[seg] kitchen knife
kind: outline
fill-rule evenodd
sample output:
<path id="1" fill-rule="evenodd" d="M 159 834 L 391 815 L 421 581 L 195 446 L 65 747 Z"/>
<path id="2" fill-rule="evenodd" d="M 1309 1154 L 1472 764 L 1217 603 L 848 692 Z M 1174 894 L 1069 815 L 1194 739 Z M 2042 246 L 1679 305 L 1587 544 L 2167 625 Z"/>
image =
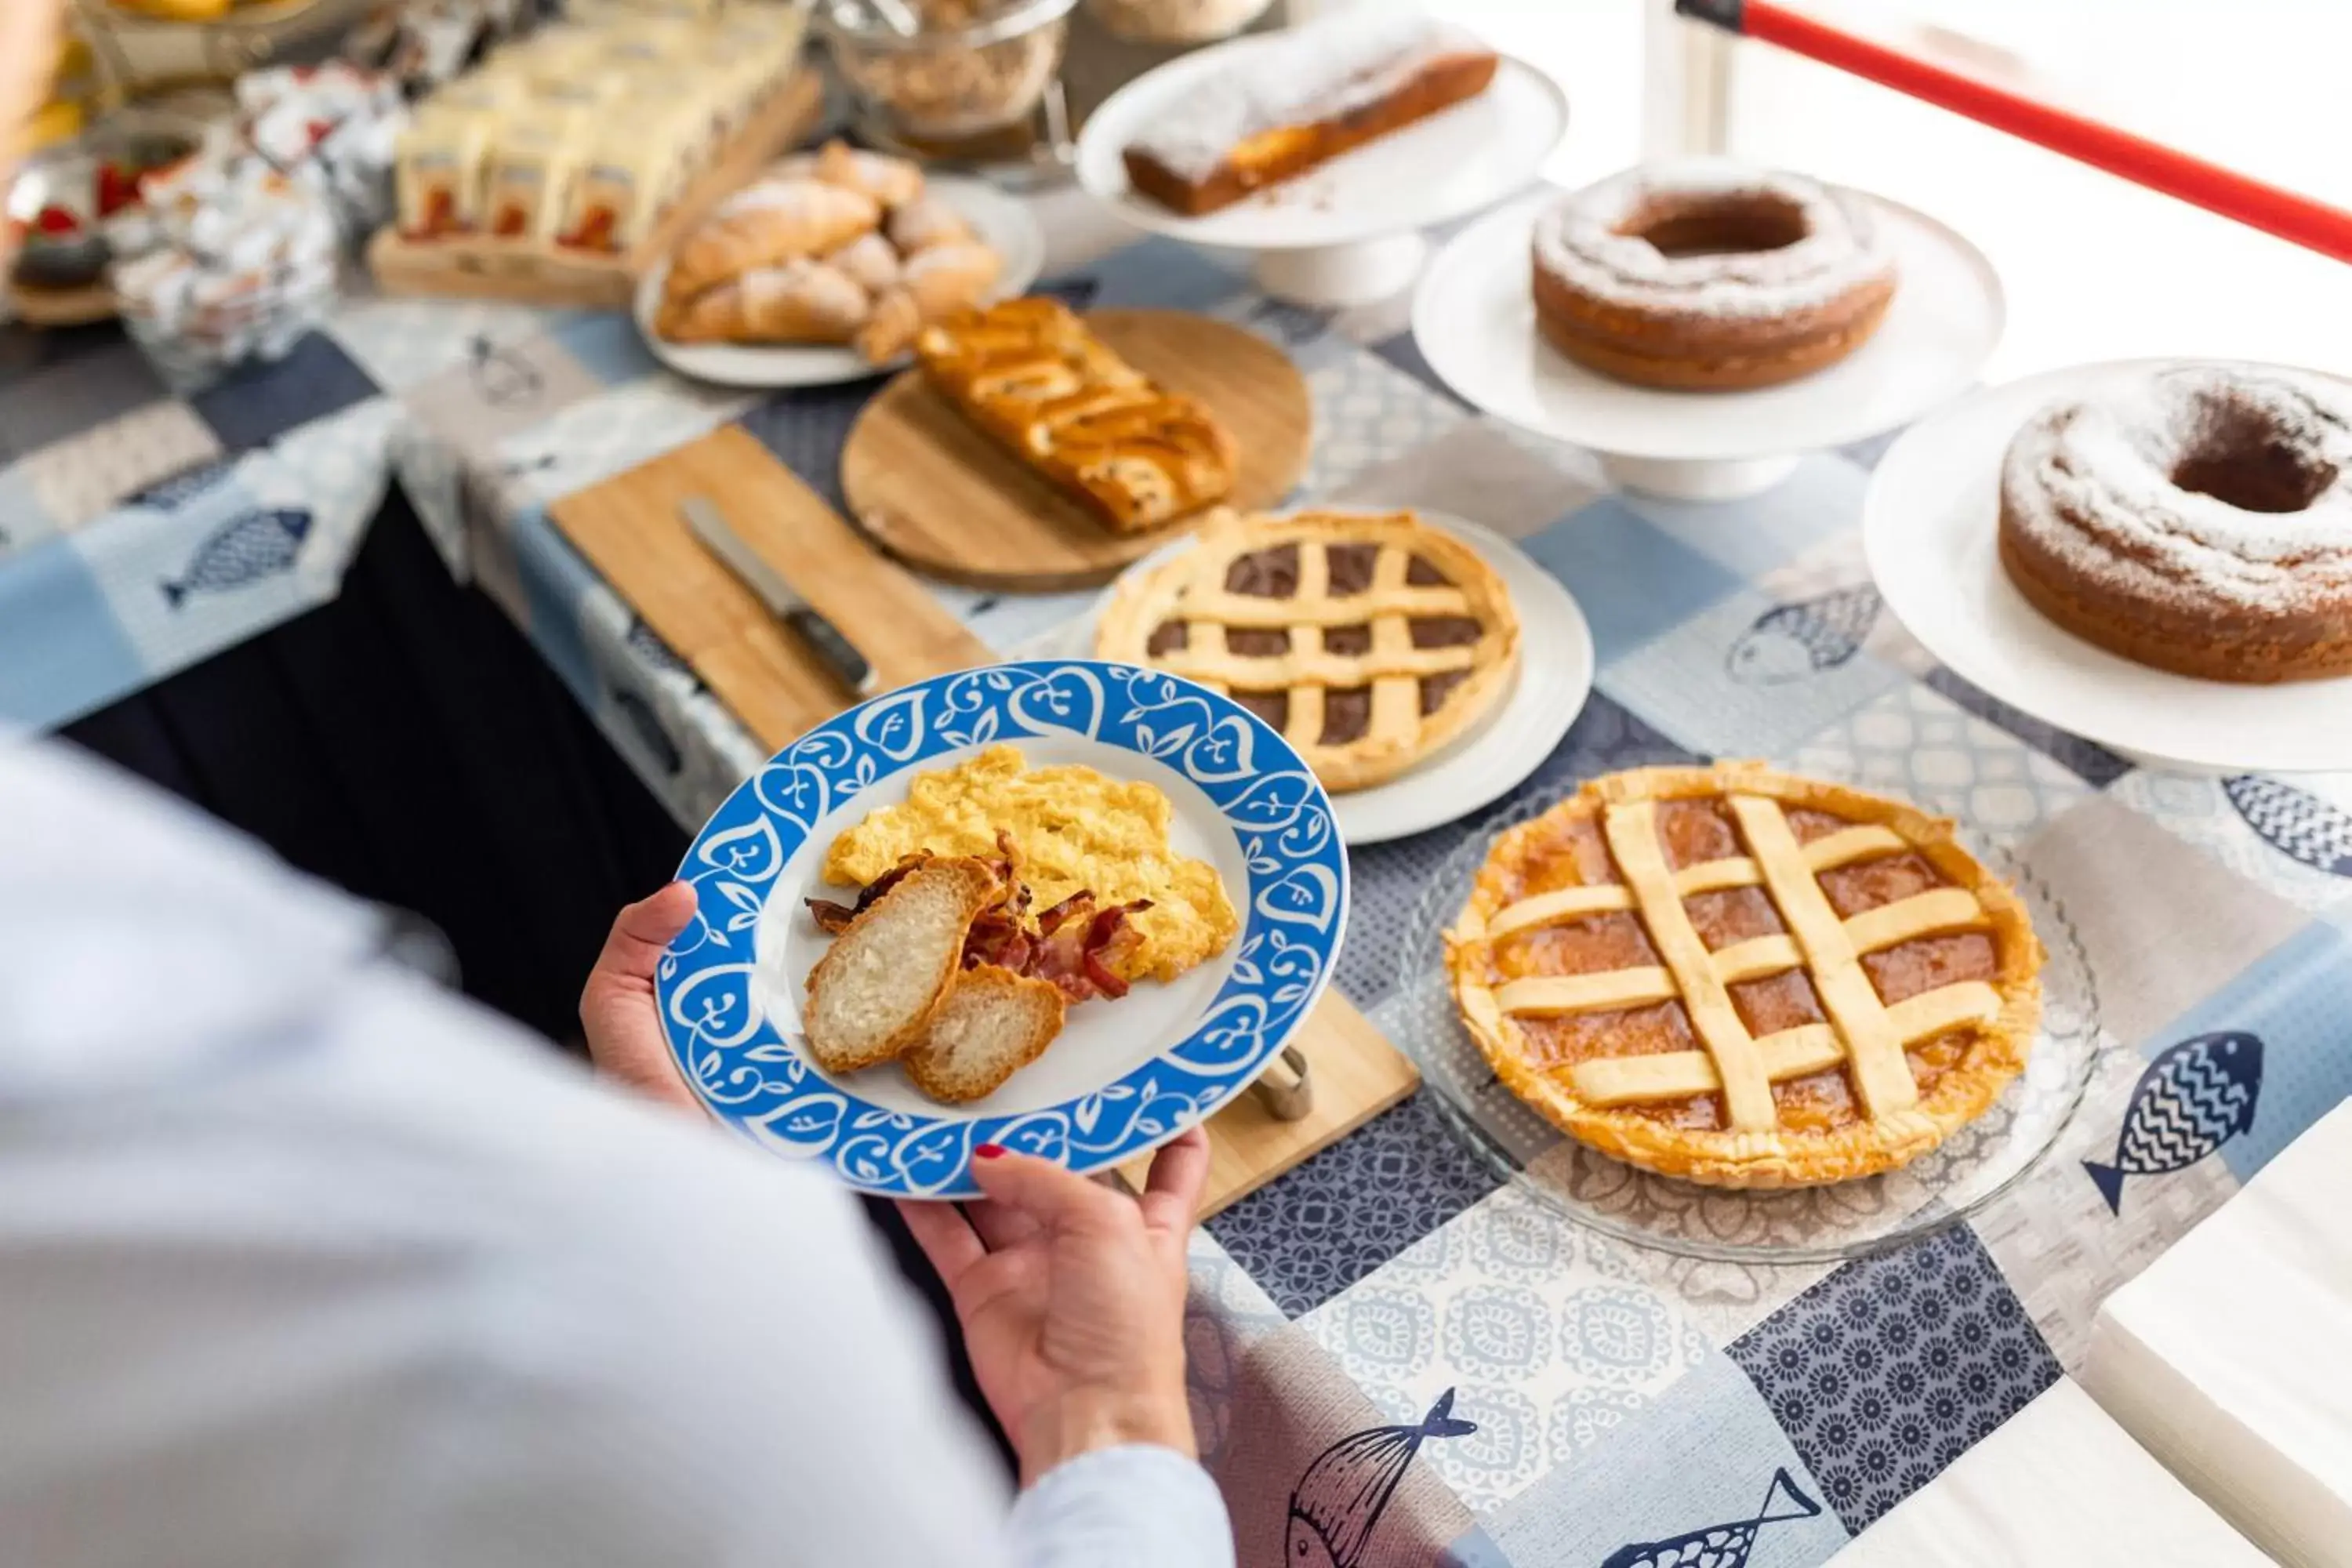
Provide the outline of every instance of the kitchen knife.
<path id="1" fill-rule="evenodd" d="M 811 606 L 772 565 L 753 551 L 733 529 L 717 505 L 706 497 L 693 496 L 680 501 L 678 510 L 693 536 L 737 577 L 770 612 L 791 627 L 821 660 L 861 699 L 874 694 L 880 687 L 872 665 L 836 626 Z"/>

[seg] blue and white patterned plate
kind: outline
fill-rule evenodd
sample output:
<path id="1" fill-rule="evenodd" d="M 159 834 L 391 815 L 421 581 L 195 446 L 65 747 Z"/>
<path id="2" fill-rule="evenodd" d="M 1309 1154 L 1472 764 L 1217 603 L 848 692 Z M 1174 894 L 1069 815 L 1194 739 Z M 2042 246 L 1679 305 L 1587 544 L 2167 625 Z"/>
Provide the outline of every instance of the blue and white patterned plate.
<path id="1" fill-rule="evenodd" d="M 1230 1100 L 1275 1058 L 1329 983 L 1348 914 L 1348 865 L 1328 798 L 1300 757 L 1276 731 L 1228 699 L 1161 673 L 1096 661 L 1041 660 L 998 665 L 933 679 L 868 701 L 809 731 L 736 790 L 698 835 L 677 873 L 698 891 L 698 913 L 659 963 L 656 992 L 669 1044 L 687 1080 L 716 1116 L 781 1155 L 827 1161 L 854 1186 L 875 1193 L 945 1199 L 975 1196 L 967 1168 L 972 1147 L 989 1142 L 1096 1172 L 1156 1147 Z M 1173 802 L 1172 847 L 1216 865 L 1244 924 L 1223 952 L 1171 984 L 1140 983 L 1124 998 L 1072 1007 L 1067 1026 L 1044 1057 L 987 1099 L 957 1108 L 929 1102 L 889 1066 L 836 1079 L 805 1058 L 798 1012 L 806 973 L 827 943 L 801 904 L 805 896 L 842 896 L 819 880 L 824 855 L 836 835 L 875 808 L 901 801 L 915 773 L 950 767 L 994 742 L 1017 745 L 1032 767 L 1071 763 L 1158 785 Z"/>

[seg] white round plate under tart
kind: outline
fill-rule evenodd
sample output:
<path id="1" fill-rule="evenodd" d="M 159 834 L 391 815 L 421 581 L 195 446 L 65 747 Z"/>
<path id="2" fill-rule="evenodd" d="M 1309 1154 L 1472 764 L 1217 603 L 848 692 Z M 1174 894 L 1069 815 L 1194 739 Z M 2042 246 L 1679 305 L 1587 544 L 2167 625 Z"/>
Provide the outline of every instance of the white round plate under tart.
<path id="1" fill-rule="evenodd" d="M 838 384 L 892 373 L 910 362 L 907 355 L 884 364 L 870 363 L 846 345 L 801 344 L 673 343 L 657 335 L 653 326 L 670 264 L 665 258 L 640 279 L 634 302 L 634 320 L 656 358 L 685 376 L 718 384 L 755 388 L 787 388 Z M 1021 294 L 1038 278 L 1045 261 L 1045 237 L 1029 206 L 979 180 L 934 175 L 926 180 L 926 193 L 938 196 L 967 221 L 979 239 L 994 248 L 1003 259 L 1003 272 L 989 297 L 992 300 Z"/>
<path id="2" fill-rule="evenodd" d="M 808 731 L 740 785 L 695 837 L 677 874 L 698 891 L 698 914 L 659 961 L 655 993 L 670 1049 L 688 1086 L 715 1117 L 773 1153 L 826 1163 L 849 1184 L 875 1194 L 936 1199 L 971 1198 L 971 1151 L 984 1142 L 1055 1159 L 1083 1173 L 1107 1170 L 1163 1143 L 1237 1096 L 1279 1055 L 1328 984 L 1348 919 L 1349 868 L 1324 790 L 1281 737 L 1227 699 L 1164 673 L 1090 660 L 1039 658 L 939 676 L 869 700 Z M 1243 926 L 1223 952 L 1171 983 L 1138 982 L 1125 997 L 1072 1005 L 1065 1029 L 1041 1058 L 985 1099 L 954 1106 L 929 1100 L 890 1065 L 835 1077 L 807 1057 L 800 1018 L 806 975 L 830 943 L 803 907 L 805 897 L 845 898 L 820 876 L 834 838 L 875 808 L 904 802 L 914 773 L 957 766 L 995 742 L 1015 745 L 1032 768 L 1072 763 L 1159 786 L 1171 801 L 1171 847 L 1215 866 Z"/>
<path id="3" fill-rule="evenodd" d="M 1377 786 L 1332 795 L 1332 808 L 1343 838 L 1350 847 L 1386 842 L 1458 820 L 1508 793 L 1539 768 L 1580 715 L 1591 691 L 1597 664 L 1587 618 L 1565 584 L 1504 536 L 1465 519 L 1420 510 L 1421 521 L 1461 539 L 1494 569 L 1508 592 L 1521 627 L 1520 657 L 1510 684 L 1472 729 L 1396 778 Z M 1075 654 L 1091 657 L 1100 617 L 1117 584 L 1106 589 L 1074 629 L 1067 647 Z M 1174 541 L 1130 567 L 1127 575 L 1148 571 L 1193 545 L 1188 538 Z"/>
<path id="4" fill-rule="evenodd" d="M 1350 244 L 1441 224 L 1481 209 L 1525 186 L 1559 143 L 1568 126 L 1568 100 L 1555 81 L 1528 64 L 1504 55 L 1486 92 L 1211 214 L 1192 218 L 1171 211 L 1132 189 L 1121 154 L 1158 119 L 1203 81 L 1286 41 L 1276 33 L 1250 36 L 1182 56 L 1129 82 L 1092 113 L 1078 141 L 1076 174 L 1082 187 L 1133 226 L 1201 245 L 1255 250 L 1302 249 Z"/>
<path id="5" fill-rule="evenodd" d="M 1905 432 L 1874 470 L 1864 500 L 1863 531 L 1869 567 L 1887 606 L 1922 646 L 1960 677 L 2011 707 L 2137 759 L 2204 772 L 2326 772 L 2352 770 L 2352 677 L 2264 685 L 2217 682 L 2158 670 L 2098 647 L 2043 617 L 2011 584 L 1998 555 L 1999 474 L 2009 442 L 2030 417 L 2048 404 L 2140 378 L 2167 362 L 2147 360 L 2071 367 L 1981 391 Z M 2346 384 L 2307 371 L 2287 373 Z"/>
<path id="6" fill-rule="evenodd" d="M 2000 339 L 2006 316 L 2003 292 L 1990 263 L 1973 245 L 1932 217 L 1883 198 L 1864 195 L 1896 250 L 1901 280 L 1879 331 L 1861 349 L 1833 366 L 1783 385 L 1738 392 L 1688 392 L 1635 386 L 1579 365 L 1552 347 L 1538 331 L 1532 298 L 1532 235 L 1537 218 L 1566 194 L 1551 189 L 1480 219 L 1446 245 L 1426 271 L 1412 300 L 1414 342 L 1432 368 L 1467 402 L 1524 428 L 1608 455 L 1661 462 L 1726 462 L 1790 456 L 1865 439 L 1919 417 L 1971 385 Z"/>

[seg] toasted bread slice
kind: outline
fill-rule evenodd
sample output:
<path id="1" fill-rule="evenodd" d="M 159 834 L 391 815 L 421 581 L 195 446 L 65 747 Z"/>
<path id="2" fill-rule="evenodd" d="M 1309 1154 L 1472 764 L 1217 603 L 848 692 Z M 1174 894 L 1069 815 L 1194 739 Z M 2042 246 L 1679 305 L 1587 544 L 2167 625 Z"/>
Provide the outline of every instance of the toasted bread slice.
<path id="1" fill-rule="evenodd" d="M 970 858 L 940 858 L 917 868 L 849 924 L 811 972 L 803 1020 L 811 1054 L 825 1070 L 841 1074 L 898 1058 L 922 1037 L 924 1026 L 958 981 L 964 941 L 974 918 L 1003 897 L 1003 889 L 985 862 Z"/>
<path id="2" fill-rule="evenodd" d="M 929 1020 L 922 1038 L 900 1058 L 900 1065 L 917 1088 L 934 1099 L 953 1103 L 977 1100 L 993 1091 L 1023 1067 L 1034 1060 L 1063 1028 L 1066 1004 L 1063 991 L 1051 982 L 1019 975 L 996 964 L 983 964 L 966 972 Z"/>

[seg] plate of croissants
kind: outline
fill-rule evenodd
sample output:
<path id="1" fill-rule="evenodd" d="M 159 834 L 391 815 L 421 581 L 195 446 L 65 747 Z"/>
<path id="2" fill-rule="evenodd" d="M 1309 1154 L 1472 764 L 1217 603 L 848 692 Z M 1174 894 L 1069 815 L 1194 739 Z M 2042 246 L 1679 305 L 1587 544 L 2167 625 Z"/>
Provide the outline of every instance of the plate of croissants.
<path id="1" fill-rule="evenodd" d="M 928 178 L 915 163 L 837 143 L 772 164 L 685 233 L 670 256 L 639 280 L 635 317 L 657 359 L 682 374 L 721 384 L 770 388 L 828 384 L 880 374 L 903 363 L 918 332 L 928 322 L 1023 291 L 1043 268 L 1044 237 L 1030 212 L 1019 203 L 976 179 Z"/>

